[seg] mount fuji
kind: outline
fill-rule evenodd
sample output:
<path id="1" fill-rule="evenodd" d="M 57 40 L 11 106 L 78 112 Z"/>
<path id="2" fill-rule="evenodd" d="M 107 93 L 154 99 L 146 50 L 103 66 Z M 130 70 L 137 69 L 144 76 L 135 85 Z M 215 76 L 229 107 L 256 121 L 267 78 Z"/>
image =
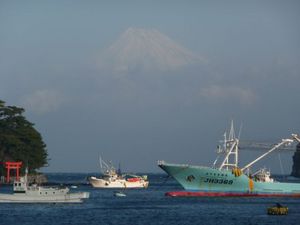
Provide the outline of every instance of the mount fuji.
<path id="1" fill-rule="evenodd" d="M 98 68 L 118 73 L 129 73 L 133 71 L 170 71 L 191 65 L 200 64 L 205 62 L 204 58 L 193 53 L 180 45 L 167 36 L 154 29 L 129 28 L 108 48 L 102 53 L 97 62 Z"/>

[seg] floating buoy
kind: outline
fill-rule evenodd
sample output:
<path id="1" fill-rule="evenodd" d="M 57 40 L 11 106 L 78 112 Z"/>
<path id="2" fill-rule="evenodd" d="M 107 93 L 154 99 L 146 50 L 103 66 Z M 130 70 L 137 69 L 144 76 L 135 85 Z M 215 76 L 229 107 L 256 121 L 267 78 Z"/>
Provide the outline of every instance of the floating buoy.
<path id="1" fill-rule="evenodd" d="M 276 206 L 270 207 L 268 208 L 267 213 L 270 215 L 287 215 L 288 213 L 288 207 L 283 206 L 278 203 L 277 202 Z"/>
<path id="2" fill-rule="evenodd" d="M 122 192 L 115 192 L 114 195 L 116 197 L 126 197 L 126 194 Z"/>

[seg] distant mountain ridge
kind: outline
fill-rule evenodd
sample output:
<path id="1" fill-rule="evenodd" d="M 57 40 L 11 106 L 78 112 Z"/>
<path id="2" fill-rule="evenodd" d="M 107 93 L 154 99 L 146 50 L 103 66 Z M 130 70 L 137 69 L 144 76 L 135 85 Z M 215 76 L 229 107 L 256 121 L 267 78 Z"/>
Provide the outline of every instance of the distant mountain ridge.
<path id="1" fill-rule="evenodd" d="M 129 28 L 107 49 L 102 54 L 97 63 L 99 68 L 104 69 L 111 70 L 115 72 L 128 72 L 137 70 L 142 71 L 153 71 L 151 70 L 168 71 L 186 66 L 205 62 L 203 57 L 198 56 L 155 29 Z"/>

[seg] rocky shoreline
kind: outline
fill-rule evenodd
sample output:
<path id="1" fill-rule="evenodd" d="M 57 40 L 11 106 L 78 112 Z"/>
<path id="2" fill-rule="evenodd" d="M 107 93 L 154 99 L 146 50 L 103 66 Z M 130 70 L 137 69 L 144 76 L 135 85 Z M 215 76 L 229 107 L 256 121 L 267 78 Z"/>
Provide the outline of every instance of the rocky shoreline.
<path id="1" fill-rule="evenodd" d="M 35 182 L 40 184 L 47 183 L 48 179 L 47 179 L 46 175 L 42 174 L 36 174 L 34 175 L 28 175 L 28 177 L 27 178 L 29 183 L 31 183 Z M 6 184 L 6 178 L 3 176 L 1 176 L 0 179 L 0 184 Z M 12 184 L 14 182 L 15 178 L 16 177 L 10 177 L 10 181 L 9 184 Z"/>

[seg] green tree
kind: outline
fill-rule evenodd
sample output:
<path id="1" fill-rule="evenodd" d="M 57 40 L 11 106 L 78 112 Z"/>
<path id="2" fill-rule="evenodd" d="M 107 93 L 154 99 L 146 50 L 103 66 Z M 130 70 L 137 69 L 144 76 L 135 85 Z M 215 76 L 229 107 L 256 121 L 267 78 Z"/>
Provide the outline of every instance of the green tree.
<path id="1" fill-rule="evenodd" d="M 14 106 L 6 106 L 4 101 L 0 101 L 0 162 L 11 161 L 22 161 L 24 165 L 22 169 L 26 166 L 28 166 L 30 172 L 35 172 L 39 168 L 44 167 L 47 163 L 47 152 L 45 143 L 44 143 L 40 134 L 33 126 L 35 125 L 27 121 L 23 114 L 25 110 L 21 108 Z"/>

